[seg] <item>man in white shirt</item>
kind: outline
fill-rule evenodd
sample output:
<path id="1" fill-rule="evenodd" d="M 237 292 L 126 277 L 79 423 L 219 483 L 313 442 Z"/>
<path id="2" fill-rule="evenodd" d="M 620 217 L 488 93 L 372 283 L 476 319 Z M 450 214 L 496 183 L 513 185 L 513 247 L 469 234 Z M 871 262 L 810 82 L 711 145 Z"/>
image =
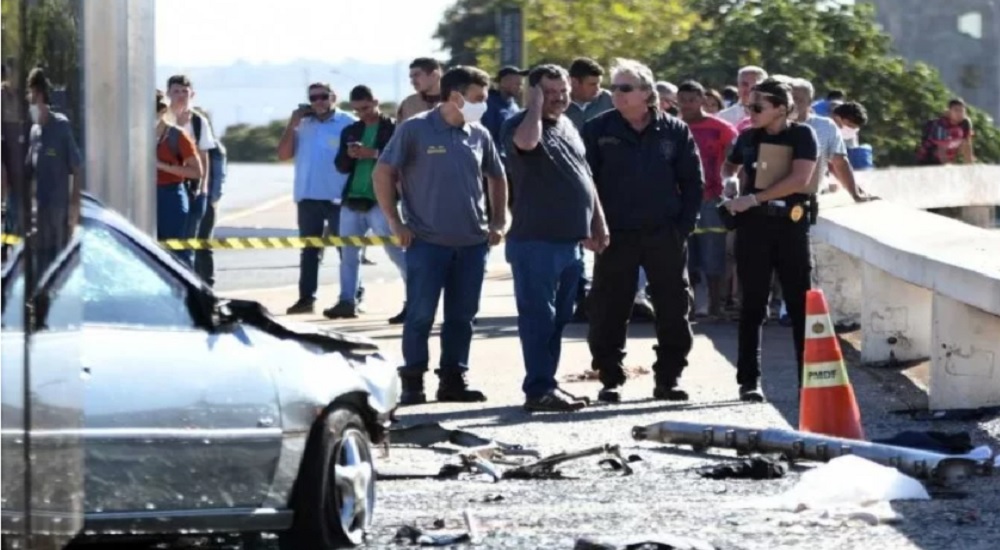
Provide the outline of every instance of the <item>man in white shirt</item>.
<path id="1" fill-rule="evenodd" d="M 745 66 L 738 71 L 738 85 L 739 101 L 730 107 L 719 112 L 716 116 L 731 124 L 740 132 L 749 126 L 749 115 L 747 110 L 749 106 L 751 93 L 754 87 L 768 78 L 768 74 L 763 68 L 756 66 Z"/>
<path id="2" fill-rule="evenodd" d="M 192 109 L 192 101 L 195 95 L 191 80 L 185 75 L 174 75 L 167 80 L 167 93 L 170 99 L 170 109 L 177 126 L 181 127 L 195 142 L 203 167 L 203 177 L 198 181 L 188 181 L 188 187 L 190 208 L 185 233 L 185 238 L 195 238 L 207 208 L 210 177 L 210 162 L 208 151 L 218 146 L 207 118 Z"/>

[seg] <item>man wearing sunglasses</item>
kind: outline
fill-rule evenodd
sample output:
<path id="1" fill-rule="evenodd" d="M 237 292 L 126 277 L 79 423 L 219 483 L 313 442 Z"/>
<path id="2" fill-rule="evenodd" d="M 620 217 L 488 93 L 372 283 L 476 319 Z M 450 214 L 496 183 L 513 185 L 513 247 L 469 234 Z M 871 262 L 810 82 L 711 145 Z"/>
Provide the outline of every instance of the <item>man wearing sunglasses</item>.
<path id="1" fill-rule="evenodd" d="M 334 108 L 336 97 L 328 83 L 313 83 L 307 89 L 308 104 L 299 106 L 292 114 L 278 146 L 278 158 L 282 161 L 294 160 L 294 199 L 297 205 L 297 218 L 300 237 L 322 237 L 325 230 L 331 235 L 339 235 L 341 201 L 348 176 L 335 169 L 335 160 L 343 130 L 355 122 L 358 118 Z M 299 299 L 286 312 L 290 314 L 314 313 L 318 281 L 320 248 L 304 248 L 301 253 L 299 287 Z"/>
<path id="2" fill-rule="evenodd" d="M 612 89 L 615 109 L 597 116 L 584 125 L 585 150 L 610 233 L 610 244 L 595 260 L 593 285 L 589 299 L 590 330 L 588 337 L 593 363 L 604 387 L 597 398 L 606 402 L 620 401 L 619 388 L 626 380 L 623 364 L 629 319 L 637 289 L 637 278 L 640 267 L 647 273 L 657 336 L 654 398 L 675 401 L 687 400 L 689 395 L 677 386 L 694 340 L 688 318 L 691 297 L 687 271 L 687 242 L 695 227 L 702 201 L 704 182 L 701 159 L 689 127 L 679 119 L 661 111 L 651 69 L 633 60 L 619 60 L 613 70 Z"/>

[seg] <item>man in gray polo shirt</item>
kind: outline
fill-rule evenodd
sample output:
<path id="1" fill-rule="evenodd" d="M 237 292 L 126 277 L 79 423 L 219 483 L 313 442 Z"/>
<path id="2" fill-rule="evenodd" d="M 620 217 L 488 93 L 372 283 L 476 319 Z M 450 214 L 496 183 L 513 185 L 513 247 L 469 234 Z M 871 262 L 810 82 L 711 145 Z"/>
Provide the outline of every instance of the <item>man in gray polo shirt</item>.
<path id="1" fill-rule="evenodd" d="M 488 248 L 499 243 L 506 224 L 506 181 L 498 152 L 487 130 L 479 122 L 485 112 L 489 76 L 478 68 L 458 66 L 448 71 L 441 79 L 441 104 L 402 123 L 380 156 L 373 177 L 377 199 L 393 231 L 406 251 L 406 316 L 403 333 L 404 366 L 399 371 L 403 384 L 402 405 L 426 403 L 423 380 L 429 364 L 428 341 L 442 291 L 444 295 L 444 321 L 441 331 L 441 353 L 437 397 L 438 401 L 465 402 L 485 401 L 483 393 L 469 389 L 466 379 L 473 321 L 478 311 Z M 485 172 L 493 211 L 488 225 L 482 179 Z M 396 182 L 401 182 L 403 218 L 397 209 Z"/>
<path id="2" fill-rule="evenodd" d="M 599 253 L 609 244 L 608 231 L 587 162 L 584 143 L 574 124 L 564 113 L 569 102 L 569 76 L 566 70 L 556 65 L 540 65 L 530 72 L 528 82 L 530 87 L 527 110 L 517 114 L 507 121 L 503 132 L 509 176 L 514 189 L 512 206 L 513 220 L 507 236 L 506 257 L 512 268 L 518 315 L 518 329 L 526 371 L 523 387 L 526 411 L 564 412 L 582 409 L 586 403 L 560 390 L 556 378 L 563 330 L 572 317 L 578 283 L 583 271 L 579 242 Z"/>

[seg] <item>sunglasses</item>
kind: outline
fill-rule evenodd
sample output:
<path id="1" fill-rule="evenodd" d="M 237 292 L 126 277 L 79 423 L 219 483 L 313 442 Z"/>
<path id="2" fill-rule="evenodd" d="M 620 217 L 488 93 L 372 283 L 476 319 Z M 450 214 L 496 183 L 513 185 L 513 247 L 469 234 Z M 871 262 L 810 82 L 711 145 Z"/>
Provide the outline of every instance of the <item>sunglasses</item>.
<path id="1" fill-rule="evenodd" d="M 749 110 L 755 114 L 759 114 L 763 113 L 766 109 L 765 105 L 760 103 L 756 103 L 749 106 Z"/>
<path id="2" fill-rule="evenodd" d="M 321 94 L 309 95 L 309 101 L 312 102 L 322 101 L 326 101 L 330 99 L 330 93 L 325 93 Z"/>
<path id="3" fill-rule="evenodd" d="M 629 93 L 640 88 L 632 84 L 626 83 L 624 84 L 614 84 L 610 85 L 610 90 L 613 92 Z"/>

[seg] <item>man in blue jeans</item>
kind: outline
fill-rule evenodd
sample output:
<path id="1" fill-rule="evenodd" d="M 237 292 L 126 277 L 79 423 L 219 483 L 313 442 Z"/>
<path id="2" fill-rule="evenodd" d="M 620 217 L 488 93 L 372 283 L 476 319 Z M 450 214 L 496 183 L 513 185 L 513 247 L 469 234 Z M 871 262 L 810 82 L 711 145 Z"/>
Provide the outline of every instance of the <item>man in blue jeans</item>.
<path id="1" fill-rule="evenodd" d="M 377 100 L 368 86 L 360 85 L 351 90 L 350 104 L 361 120 L 345 128 L 341 136 L 340 147 L 336 157 L 336 168 L 349 176 L 344 191 L 340 220 L 340 234 L 351 236 L 364 236 L 370 229 L 374 236 L 387 237 L 392 235 L 388 221 L 378 206 L 373 186 L 372 174 L 380 151 L 386 147 L 396 128 L 396 121 L 380 112 Z M 323 311 L 324 316 L 331 319 L 355 318 L 359 314 L 357 300 L 360 282 L 361 246 L 344 246 L 340 266 L 340 296 L 337 304 Z M 386 251 L 392 261 L 401 271 L 405 283 L 406 279 L 404 253 L 399 246 L 387 245 Z M 405 311 L 390 320 L 393 325 L 405 319 Z"/>
<path id="2" fill-rule="evenodd" d="M 502 134 L 505 138 L 506 164 L 513 189 L 512 224 L 507 236 L 506 257 L 512 268 L 518 316 L 518 328 L 526 371 L 523 388 L 526 398 L 524 408 L 530 412 L 563 412 L 581 410 L 587 403 L 559 389 L 556 379 L 563 330 L 572 318 L 577 289 L 582 273 L 580 242 L 597 253 L 602 252 L 609 242 L 608 232 L 587 161 L 583 140 L 571 120 L 563 115 L 569 103 L 569 73 L 558 65 L 540 65 L 530 72 L 527 110 L 511 118 Z"/>
<path id="3" fill-rule="evenodd" d="M 375 191 L 382 211 L 406 252 L 406 317 L 403 333 L 404 365 L 399 371 L 403 387 L 401 405 L 425 403 L 424 376 L 429 364 L 428 342 L 442 290 L 444 294 L 444 322 L 442 327 L 438 401 L 465 402 L 485 401 L 484 393 L 469 388 L 466 378 L 474 319 L 478 311 L 488 247 L 499 243 L 506 224 L 506 181 L 498 152 L 487 130 L 479 122 L 485 112 L 489 76 L 478 68 L 461 66 L 449 70 L 441 79 L 442 103 L 429 111 L 415 115 L 400 125 L 379 158 L 374 174 Z M 487 223 L 482 176 L 486 173 L 493 214 Z M 397 209 L 396 183 L 401 181 L 403 218 Z"/>
<path id="4" fill-rule="evenodd" d="M 295 160 L 293 197 L 297 204 L 297 218 L 300 237 L 322 237 L 326 229 L 333 235 L 339 235 L 341 201 L 348 176 L 335 169 L 335 160 L 343 130 L 358 119 L 354 116 L 336 109 L 336 97 L 328 83 L 313 83 L 308 88 L 309 106 L 301 106 L 293 112 L 279 143 L 278 156 L 280 161 Z M 299 288 L 299 298 L 287 311 L 288 315 L 314 312 L 317 288 L 320 248 L 304 248 L 301 253 Z"/>

